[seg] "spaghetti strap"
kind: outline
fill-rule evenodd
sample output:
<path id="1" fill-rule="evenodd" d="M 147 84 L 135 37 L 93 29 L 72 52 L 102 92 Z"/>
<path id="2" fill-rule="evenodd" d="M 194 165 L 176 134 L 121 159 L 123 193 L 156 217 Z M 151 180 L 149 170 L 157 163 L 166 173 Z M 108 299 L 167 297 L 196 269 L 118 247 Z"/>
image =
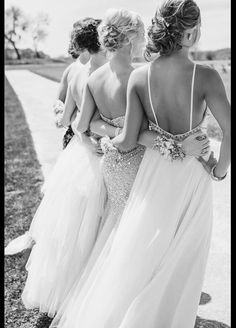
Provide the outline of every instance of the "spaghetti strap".
<path id="1" fill-rule="evenodd" d="M 158 123 L 156 115 L 154 109 L 151 97 L 150 81 L 150 76 L 151 62 L 148 68 L 148 91 L 151 108 L 156 122 L 157 127 L 158 125 Z"/>
<path id="2" fill-rule="evenodd" d="M 193 109 L 193 103 L 194 87 L 195 77 L 196 67 L 196 63 L 194 63 L 193 73 L 192 76 L 191 91 L 191 96 L 190 111 L 190 130 L 192 130 L 192 125 Z"/>

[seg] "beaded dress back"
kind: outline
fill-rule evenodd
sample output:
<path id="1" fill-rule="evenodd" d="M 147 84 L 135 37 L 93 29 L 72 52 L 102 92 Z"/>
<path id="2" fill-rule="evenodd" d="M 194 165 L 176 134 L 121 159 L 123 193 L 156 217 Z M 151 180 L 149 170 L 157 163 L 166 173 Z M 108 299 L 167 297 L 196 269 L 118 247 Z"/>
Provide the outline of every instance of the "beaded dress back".
<path id="1" fill-rule="evenodd" d="M 104 149 L 104 154 L 101 165 L 105 183 L 107 190 L 108 195 L 108 199 L 109 215 L 116 215 L 121 216 L 132 187 L 141 162 L 145 151 L 145 147 L 140 145 L 139 145 L 134 149 L 128 152 L 123 153 L 119 152 L 110 142 L 111 147 Z M 118 117 L 114 119 L 109 119 L 101 115 L 102 119 L 106 122 L 116 127 L 123 127 L 124 123 L 124 116 Z"/>
<path id="2" fill-rule="evenodd" d="M 196 67 L 196 63 L 194 63 L 192 78 L 191 88 L 191 92 L 190 113 L 190 125 L 189 131 L 179 134 L 173 134 L 169 132 L 166 131 L 159 126 L 156 114 L 155 113 L 154 107 L 152 102 L 150 84 L 150 71 L 151 65 L 149 66 L 148 71 L 148 87 L 149 99 L 152 111 L 155 121 L 155 123 L 150 120 L 149 121 L 149 129 L 174 140 L 178 142 L 182 141 L 189 136 L 193 134 L 194 134 L 202 129 L 206 114 L 206 108 L 205 110 L 202 121 L 194 128 L 192 128 L 193 107 L 193 96 L 194 86 Z"/>

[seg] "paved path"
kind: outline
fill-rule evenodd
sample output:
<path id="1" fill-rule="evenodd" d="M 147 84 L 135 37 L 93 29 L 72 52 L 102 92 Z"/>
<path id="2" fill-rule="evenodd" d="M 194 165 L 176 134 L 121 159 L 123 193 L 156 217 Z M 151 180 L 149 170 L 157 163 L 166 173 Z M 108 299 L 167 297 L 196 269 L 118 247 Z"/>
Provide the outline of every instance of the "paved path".
<path id="1" fill-rule="evenodd" d="M 199 316 L 205 319 L 215 320 L 230 325 L 230 171 L 228 177 L 223 181 L 219 183 L 213 181 L 214 191 L 214 221 L 212 241 L 203 291 L 211 296 L 211 301 L 204 305 L 199 306 Z M 47 79 L 25 70 L 12 70 L 6 72 L 7 77 L 14 89 L 24 109 L 25 113 L 32 135 L 39 161 L 41 163 L 44 176 L 48 173 L 62 147 L 62 138 L 63 130 L 56 128 L 54 122 L 54 116 L 52 110 L 52 105 L 56 97 L 58 84 Z M 214 151 L 219 154 L 219 143 L 213 140 L 211 143 Z"/>
<path id="2" fill-rule="evenodd" d="M 7 70 L 6 75 L 10 83 L 14 89 L 21 103 L 24 110 L 27 122 L 30 128 L 38 159 L 41 165 L 44 177 L 48 174 L 58 155 L 58 154 L 62 149 L 62 137 L 64 133 L 64 129 L 57 128 L 54 122 L 55 117 L 52 109 L 54 101 L 55 101 L 58 89 L 58 83 L 42 77 L 26 70 Z"/>

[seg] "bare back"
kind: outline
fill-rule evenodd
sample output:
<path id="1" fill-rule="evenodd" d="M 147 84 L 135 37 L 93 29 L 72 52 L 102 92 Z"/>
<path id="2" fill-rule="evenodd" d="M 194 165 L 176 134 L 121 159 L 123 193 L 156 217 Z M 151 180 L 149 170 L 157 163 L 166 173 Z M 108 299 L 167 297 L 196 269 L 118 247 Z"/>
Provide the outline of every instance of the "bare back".
<path id="1" fill-rule="evenodd" d="M 129 68 L 125 67 L 123 69 L 117 70 L 113 68 L 111 63 L 107 63 L 98 69 L 90 76 L 89 81 L 89 88 L 91 92 L 97 107 L 100 113 L 106 117 L 112 119 L 125 115 L 126 107 L 126 97 L 128 80 L 131 73 L 133 69 L 131 65 Z"/>
<path id="2" fill-rule="evenodd" d="M 175 63 L 169 62 L 168 59 L 154 62 L 142 68 L 142 73 L 143 87 L 139 89 L 140 94 L 140 98 L 148 119 L 154 123 L 157 123 L 164 130 L 172 134 L 180 134 L 185 133 L 199 125 L 202 121 L 204 117 L 206 106 L 204 99 L 204 87 L 202 86 L 201 69 L 199 65 L 194 66 L 192 62 L 178 65 Z M 192 113 L 191 110 L 191 94 L 192 96 Z"/>
<path id="3" fill-rule="evenodd" d="M 78 61 L 77 61 L 73 63 L 68 67 L 67 82 L 69 84 L 75 75 L 79 72 L 80 72 L 81 68 L 81 67 L 85 66 L 82 64 Z"/>
<path id="4" fill-rule="evenodd" d="M 63 102 L 65 102 L 67 91 L 69 85 L 74 76 L 81 68 L 81 66 L 83 66 L 80 62 L 76 61 L 78 62 L 74 62 L 67 67 L 63 73 L 60 83 L 58 93 L 58 98 Z"/>
<path id="5" fill-rule="evenodd" d="M 84 65 L 82 64 L 76 68 L 72 76 L 70 82 L 69 80 L 69 85 L 71 90 L 71 94 L 73 98 L 76 103 L 78 108 L 80 107 L 82 100 L 83 92 L 87 81 L 89 76 L 90 65 L 89 61 L 88 63 Z"/>

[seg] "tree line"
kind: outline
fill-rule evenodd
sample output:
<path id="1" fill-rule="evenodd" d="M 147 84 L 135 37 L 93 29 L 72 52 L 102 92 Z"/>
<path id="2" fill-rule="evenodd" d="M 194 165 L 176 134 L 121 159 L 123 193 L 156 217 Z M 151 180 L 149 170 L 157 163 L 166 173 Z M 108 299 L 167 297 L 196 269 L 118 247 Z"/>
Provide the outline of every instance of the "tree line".
<path id="1" fill-rule="evenodd" d="M 5 10 L 5 30 L 4 35 L 6 46 L 11 46 L 14 50 L 18 59 L 22 58 L 21 52 L 19 48 L 19 43 L 27 37 L 30 37 L 36 58 L 40 58 L 40 54 L 39 47 L 40 43 L 44 41 L 48 34 L 48 27 L 50 22 L 48 14 L 42 12 L 37 14 L 33 17 L 27 16 L 20 8 L 15 6 L 12 6 Z"/>

